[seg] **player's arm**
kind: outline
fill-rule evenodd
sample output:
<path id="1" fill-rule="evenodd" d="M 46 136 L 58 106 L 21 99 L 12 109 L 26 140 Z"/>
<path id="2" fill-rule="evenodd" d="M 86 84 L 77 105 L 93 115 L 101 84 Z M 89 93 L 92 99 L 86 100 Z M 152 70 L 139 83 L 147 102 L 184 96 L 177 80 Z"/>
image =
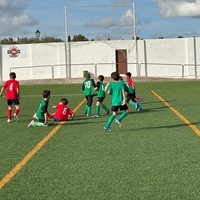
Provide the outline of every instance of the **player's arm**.
<path id="1" fill-rule="evenodd" d="M 123 97 L 122 105 L 125 105 L 126 103 L 126 97 L 124 89 L 122 89 L 122 93 Z"/>
<path id="2" fill-rule="evenodd" d="M 75 113 L 71 110 L 69 108 L 69 115 L 70 115 L 73 120 L 74 118 Z"/>
<path id="3" fill-rule="evenodd" d="M 44 124 L 46 125 L 48 120 L 48 116 L 50 116 L 47 109 L 47 105 L 45 105 L 41 108 L 44 114 Z"/>
<path id="4" fill-rule="evenodd" d="M 94 88 L 96 87 L 94 80 L 95 79 L 91 79 L 91 83 Z"/>
<path id="5" fill-rule="evenodd" d="M 96 88 L 95 86 L 94 90 L 98 91 L 100 86 L 100 82 L 97 82 L 96 84 Z"/>
<path id="6" fill-rule="evenodd" d="M 44 119 L 45 119 L 44 123 L 46 126 L 48 119 L 48 114 L 49 116 L 48 112 L 45 112 L 44 115 Z"/>
<path id="7" fill-rule="evenodd" d="M 20 99 L 20 92 L 19 87 L 16 89 L 18 98 Z"/>
<path id="8" fill-rule="evenodd" d="M 52 106 L 52 108 L 57 108 L 57 105 L 53 105 L 55 106 Z"/>

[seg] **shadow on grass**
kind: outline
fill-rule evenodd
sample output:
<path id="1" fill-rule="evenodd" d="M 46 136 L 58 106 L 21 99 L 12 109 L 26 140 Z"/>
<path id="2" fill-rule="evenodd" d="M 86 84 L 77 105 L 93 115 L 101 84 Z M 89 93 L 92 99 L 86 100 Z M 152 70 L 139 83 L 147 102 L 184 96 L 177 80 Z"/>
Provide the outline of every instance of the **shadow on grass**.
<path id="1" fill-rule="evenodd" d="M 154 112 L 165 111 L 163 110 L 169 107 L 163 106 L 161 107 L 157 107 L 153 108 L 143 109 L 140 111 L 134 110 L 130 110 L 130 108 L 128 114 L 137 114 L 135 113 L 139 114 L 151 112 Z"/>
<path id="2" fill-rule="evenodd" d="M 200 122 L 193 122 L 195 123 L 185 124 L 181 124 L 171 125 L 157 126 L 153 126 L 138 128 L 124 129 L 125 132 L 127 130 L 128 131 L 132 130 L 130 131 L 146 130 L 162 129 L 167 129 L 165 128 L 170 129 L 168 128 L 172 129 L 170 128 L 185 127 L 191 125 L 196 125 L 200 124 Z"/>
<path id="3" fill-rule="evenodd" d="M 146 104 L 150 104 L 163 103 L 162 101 L 156 101 L 148 102 L 149 101 L 145 102 L 142 104 L 140 102 L 140 105 Z M 165 100 L 164 102 L 170 103 L 171 102 L 176 102 L 180 100 Z"/>

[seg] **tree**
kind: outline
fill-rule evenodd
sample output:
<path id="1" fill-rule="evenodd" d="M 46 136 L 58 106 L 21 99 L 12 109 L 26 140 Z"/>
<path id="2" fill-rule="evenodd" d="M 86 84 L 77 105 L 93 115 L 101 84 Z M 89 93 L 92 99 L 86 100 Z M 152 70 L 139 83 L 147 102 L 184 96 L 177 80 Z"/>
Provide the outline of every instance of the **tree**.
<path id="1" fill-rule="evenodd" d="M 5 38 L 0 41 L 0 44 L 4 45 L 17 44 L 24 44 L 39 43 L 44 43 L 59 42 L 64 42 L 62 41 L 64 40 L 60 39 L 53 37 L 47 36 L 40 39 L 34 38 L 28 38 L 26 37 L 22 38 L 24 37 L 20 38 L 18 37 L 16 42 L 13 38 L 9 38 L 7 39 Z"/>
<path id="2" fill-rule="evenodd" d="M 87 39 L 84 35 L 80 34 L 78 35 L 74 35 L 72 40 L 73 42 L 80 41 L 89 41 L 88 38 Z"/>

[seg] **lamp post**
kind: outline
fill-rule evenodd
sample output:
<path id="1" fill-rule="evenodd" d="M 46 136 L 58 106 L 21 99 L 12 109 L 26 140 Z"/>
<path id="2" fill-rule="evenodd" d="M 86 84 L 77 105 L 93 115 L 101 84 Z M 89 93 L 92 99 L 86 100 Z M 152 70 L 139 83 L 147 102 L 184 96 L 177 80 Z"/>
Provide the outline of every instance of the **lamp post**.
<path id="1" fill-rule="evenodd" d="M 40 35 L 40 31 L 37 29 L 35 33 L 37 41 L 38 39 L 39 41 Z"/>

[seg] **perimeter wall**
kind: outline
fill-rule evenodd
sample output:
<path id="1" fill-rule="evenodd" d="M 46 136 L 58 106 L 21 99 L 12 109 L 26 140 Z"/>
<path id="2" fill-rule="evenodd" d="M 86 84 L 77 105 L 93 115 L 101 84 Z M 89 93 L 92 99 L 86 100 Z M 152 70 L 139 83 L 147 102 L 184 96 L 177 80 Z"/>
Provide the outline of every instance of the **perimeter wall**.
<path id="1" fill-rule="evenodd" d="M 41 43 L 18 45 L 6 45 L 0 46 L 0 81 L 4 81 L 8 79 L 8 74 L 12 71 L 16 72 L 18 80 L 52 79 L 69 78 L 78 78 L 83 77 L 83 71 L 89 71 L 95 77 L 102 73 L 106 77 L 110 77 L 110 73 L 117 70 L 116 55 L 116 50 L 126 50 L 127 54 L 126 57 L 127 71 L 130 71 L 134 77 L 146 77 L 169 78 L 183 78 L 196 79 L 200 78 L 200 38 L 178 38 L 174 39 L 158 39 L 138 40 L 136 45 L 135 40 L 119 40 L 115 41 L 111 40 L 107 41 L 95 41 L 63 43 Z"/>

